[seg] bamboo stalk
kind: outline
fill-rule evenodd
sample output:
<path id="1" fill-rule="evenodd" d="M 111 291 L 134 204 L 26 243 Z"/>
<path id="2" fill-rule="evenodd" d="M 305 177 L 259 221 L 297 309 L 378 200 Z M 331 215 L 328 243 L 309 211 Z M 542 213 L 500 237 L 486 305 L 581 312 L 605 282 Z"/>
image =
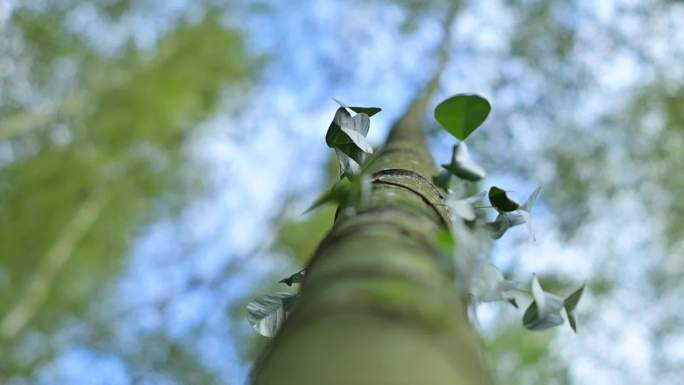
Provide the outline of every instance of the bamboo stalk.
<path id="1" fill-rule="evenodd" d="M 252 383 L 256 385 L 297 385 L 428 384 L 433 385 L 490 384 L 491 380 L 481 356 L 479 343 L 463 313 L 463 298 L 454 287 L 453 278 L 438 261 L 437 233 L 449 227 L 441 191 L 432 184 L 431 177 L 436 171 L 421 128 L 427 106 L 435 91 L 449 56 L 451 27 L 458 8 L 454 4 L 448 13 L 437 66 L 431 79 L 392 128 L 386 144 L 367 172 L 372 175 L 373 186 L 369 205 L 351 215 L 340 215 L 329 233 L 320 245 L 308 267 L 297 304 L 281 329 L 262 354 L 252 373 Z"/>

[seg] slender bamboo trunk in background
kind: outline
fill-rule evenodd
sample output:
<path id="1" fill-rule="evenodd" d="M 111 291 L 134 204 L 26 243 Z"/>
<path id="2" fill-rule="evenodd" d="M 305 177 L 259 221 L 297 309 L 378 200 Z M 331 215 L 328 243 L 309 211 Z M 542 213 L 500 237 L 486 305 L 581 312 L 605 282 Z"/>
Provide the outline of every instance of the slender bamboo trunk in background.
<path id="1" fill-rule="evenodd" d="M 58 237 L 38 265 L 25 290 L 18 298 L 16 302 L 0 320 L 0 339 L 12 340 L 23 330 L 37 313 L 48 298 L 51 290 L 57 277 L 72 257 L 75 251 L 92 227 L 109 201 L 111 193 L 103 188 L 99 188 L 85 201 L 78 208 L 70 221 L 66 223 Z"/>
<path id="2" fill-rule="evenodd" d="M 438 261 L 437 233 L 449 226 L 443 204 L 444 194 L 431 183 L 431 176 L 437 172 L 420 127 L 427 106 L 437 87 L 439 76 L 448 60 L 448 28 L 434 76 L 392 129 L 384 147 L 367 172 L 372 175 L 373 186 L 369 205 L 352 216 L 340 216 L 330 232 L 322 242 L 309 266 L 296 307 L 255 366 L 252 381 L 255 385 L 349 385 L 403 384 L 430 385 L 490 384 L 490 379 L 482 361 L 478 343 L 463 312 L 463 300 L 456 290 L 453 279 Z M 455 6 L 447 20 L 449 27 L 456 12 Z"/>

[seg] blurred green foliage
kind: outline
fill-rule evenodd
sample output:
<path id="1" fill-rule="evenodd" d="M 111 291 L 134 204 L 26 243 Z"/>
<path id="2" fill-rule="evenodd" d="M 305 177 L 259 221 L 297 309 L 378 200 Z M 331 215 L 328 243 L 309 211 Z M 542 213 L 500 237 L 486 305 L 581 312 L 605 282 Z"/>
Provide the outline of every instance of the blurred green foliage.
<path id="1" fill-rule="evenodd" d="M 522 329 L 519 322 L 513 322 L 509 323 L 501 322 L 496 335 L 485 337 L 485 346 L 490 357 L 489 362 L 495 373 L 495 383 L 517 385 L 522 385 L 535 383 L 558 384 L 571 384 L 567 366 L 555 356 L 551 345 L 553 338 L 553 331 L 531 332 Z M 518 317 L 513 318 L 518 321 Z"/>
<path id="2" fill-rule="evenodd" d="M 199 20 L 182 20 L 160 39 L 152 51 L 139 49 L 129 42 L 117 56 L 100 55 L 68 25 L 64 14 L 75 4 L 57 3 L 43 8 L 17 8 L 5 28 L 24 46 L 18 60 L 32 62 L 29 82 L 36 92 L 56 93 L 47 118 L 40 116 L 46 112 L 20 106 L 17 100 L 6 99 L 0 110 L 8 112 L 7 126 L 0 122 L 0 144 L 9 156 L 0 168 L 0 271 L 5 278 L 0 284 L 0 321 L 8 325 L 12 314 L 23 314 L 25 320 L 5 329 L 0 339 L 0 382 L 8 381 L 8 376 L 25 373 L 46 357 L 34 352 L 29 360 L 16 358 L 13 352 L 26 328 L 54 334 L 68 317 L 84 317 L 90 301 L 116 277 L 135 238 L 144 225 L 156 220 L 176 216 L 187 203 L 203 191 L 204 181 L 201 164 L 191 156 L 189 146 L 198 133 L 195 128 L 216 108 L 226 87 L 246 84 L 256 67 L 244 47 L 240 33 L 223 25 L 218 14 L 210 10 Z M 212 383 L 191 363 L 195 357 L 181 346 L 172 345 L 165 363 L 188 383 Z M 76 75 L 64 93 L 52 88 L 51 79 L 60 75 L 55 64 L 61 61 L 75 62 Z M 121 8 L 106 8 L 114 18 L 128 12 L 127 2 L 121 2 Z"/>
<path id="3" fill-rule="evenodd" d="M 327 205 L 313 212 L 310 217 L 303 220 L 294 218 L 284 218 L 278 225 L 279 230 L 277 239 L 274 246 L 276 250 L 280 251 L 291 257 L 296 264 L 303 267 L 310 259 L 318 245 L 330 229 L 332 225 L 336 210 L 335 205 Z"/>

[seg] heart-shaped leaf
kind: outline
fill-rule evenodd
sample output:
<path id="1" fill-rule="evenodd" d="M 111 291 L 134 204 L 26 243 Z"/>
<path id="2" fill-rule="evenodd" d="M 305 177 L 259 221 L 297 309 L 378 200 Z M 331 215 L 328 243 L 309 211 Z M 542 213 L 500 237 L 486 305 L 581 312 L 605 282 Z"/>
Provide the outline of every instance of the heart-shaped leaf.
<path id="1" fill-rule="evenodd" d="M 362 113 L 366 114 L 370 117 L 371 117 L 381 111 L 381 108 L 375 107 L 363 107 L 353 106 L 348 108 L 357 113 Z"/>
<path id="2" fill-rule="evenodd" d="M 510 212 L 514 211 L 521 206 L 516 202 L 507 196 L 506 191 L 495 186 L 490 188 L 488 195 L 489 200 L 492 205 L 497 211 L 502 212 Z"/>
<path id="3" fill-rule="evenodd" d="M 353 144 L 365 152 L 372 153 L 372 148 L 367 142 L 365 137 L 369 131 L 370 121 L 369 116 L 363 113 L 354 115 L 353 118 L 345 108 L 339 108 L 336 113 L 326 135 L 326 142 L 329 147 L 334 148 L 339 148 L 344 151 L 340 146 L 348 144 Z M 352 154 L 347 155 L 352 156 Z"/>
<path id="4" fill-rule="evenodd" d="M 460 140 L 464 140 L 478 127 L 485 121 L 491 109 L 489 102 L 481 96 L 466 94 L 460 94 L 451 97 L 443 101 L 435 108 L 434 113 L 435 118 L 439 124 L 443 126 L 447 131 Z"/>
<path id="5" fill-rule="evenodd" d="M 352 177 L 358 175 L 362 172 L 362 168 L 360 163 L 365 162 L 365 153 L 353 146 L 349 146 L 348 151 L 351 151 L 355 153 L 355 158 L 353 158 L 347 155 L 342 151 L 338 149 L 335 149 L 335 153 L 336 153 L 338 157 L 339 167 L 339 171 L 340 177 L 345 177 L 343 176 Z M 359 163 L 354 159 L 358 159 L 361 161 Z"/>
<path id="6" fill-rule="evenodd" d="M 532 239 L 536 240 L 532 225 L 531 211 L 542 188 L 538 186 L 528 198 L 526 202 L 517 209 L 511 212 L 501 212 L 501 210 L 495 220 L 486 224 L 487 229 L 489 230 L 493 239 L 498 239 L 510 228 L 521 224 L 526 223 L 528 228 L 529 233 Z"/>
<path id="7" fill-rule="evenodd" d="M 298 294 L 282 292 L 281 293 L 269 294 L 258 298 L 247 305 L 248 317 L 248 321 L 253 328 L 260 334 L 266 337 L 273 337 L 276 333 L 286 318 Z"/>
<path id="8" fill-rule="evenodd" d="M 369 130 L 370 122 L 369 116 L 363 112 L 352 116 L 343 106 L 336 111 L 335 116 L 326 133 L 326 142 L 328 146 L 336 150 L 340 164 L 340 176 L 349 176 L 358 175 L 361 171 L 361 166 L 364 162 L 368 154 L 372 154 L 373 150 L 367 141 L 366 136 Z"/>

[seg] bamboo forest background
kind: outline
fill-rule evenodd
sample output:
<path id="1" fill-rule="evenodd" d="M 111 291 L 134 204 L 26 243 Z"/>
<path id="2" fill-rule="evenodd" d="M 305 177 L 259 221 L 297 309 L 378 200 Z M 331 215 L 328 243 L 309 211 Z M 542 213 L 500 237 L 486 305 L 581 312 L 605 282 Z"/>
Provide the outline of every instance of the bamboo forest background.
<path id="1" fill-rule="evenodd" d="M 250 299 L 275 288 L 279 279 L 299 270 L 332 222 L 333 209 L 301 214 L 335 174 L 334 160 L 323 138 L 336 107 L 333 96 L 348 103 L 382 106 L 368 138 L 380 145 L 388 128 L 432 72 L 434 48 L 441 42 L 439 22 L 446 0 L 134 1 L 0 1 L 0 384 L 244 384 L 251 363 L 264 341 L 246 323 L 244 305 Z M 492 116 L 471 140 L 475 157 L 490 171 L 490 182 L 513 186 L 516 195 L 543 186 L 536 213 L 537 242 L 530 241 L 523 229 L 516 229 L 492 246 L 489 258 L 513 277 L 541 273 L 547 287 L 567 288 L 586 279 L 588 289 L 579 310 L 579 334 L 565 328 L 535 333 L 523 329 L 513 308 L 481 305 L 476 309 L 489 363 L 502 384 L 679 384 L 684 369 L 684 183 L 684 5 L 681 1 L 500 0 L 463 2 L 455 25 L 451 60 L 442 79 L 439 99 L 457 92 L 477 92 L 492 101 Z M 447 162 L 451 142 L 435 127 L 425 123 L 437 161 Z"/>

